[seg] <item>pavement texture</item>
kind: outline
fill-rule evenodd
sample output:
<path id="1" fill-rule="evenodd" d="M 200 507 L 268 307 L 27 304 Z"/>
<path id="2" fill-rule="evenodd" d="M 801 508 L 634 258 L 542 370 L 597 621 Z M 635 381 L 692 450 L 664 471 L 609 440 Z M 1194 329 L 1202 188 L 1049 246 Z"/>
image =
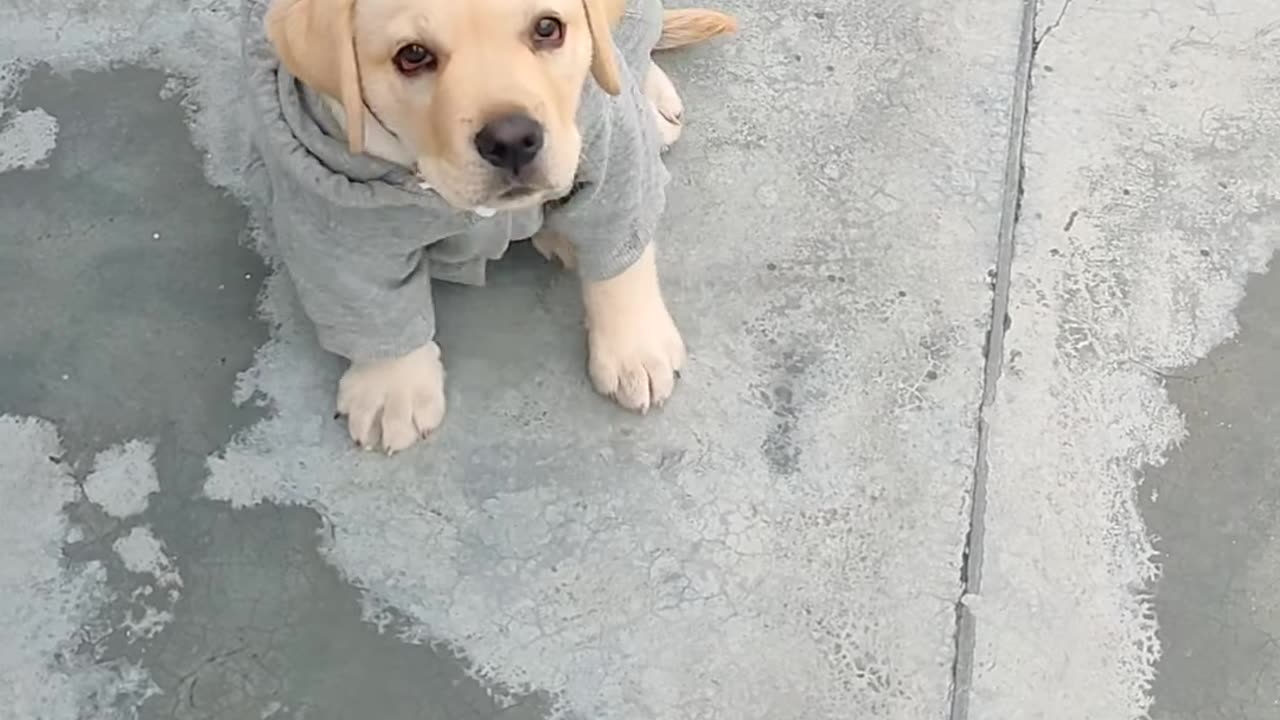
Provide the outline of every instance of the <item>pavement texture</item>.
<path id="1" fill-rule="evenodd" d="M 157 718 L 723 720 L 1100 720 L 1280 718 L 1280 450 L 1280 281 L 1264 273 L 1280 242 L 1280 9 L 1270 0 L 1193 4 L 1171 0 L 916 0 L 853 4 L 725 0 L 744 26 L 738 36 L 662 59 L 689 107 L 686 133 L 667 160 L 673 176 L 659 257 L 669 303 L 691 349 L 691 367 L 663 412 L 632 418 L 589 389 L 576 281 L 516 244 L 480 288 L 438 287 L 435 302 L 449 376 L 450 417 L 432 441 L 391 459 L 354 451 L 331 413 L 339 362 L 318 349 L 240 179 L 248 161 L 238 75 L 238 4 L 233 0 L 100 0 L 66 5 L 0 0 L 0 492 L 0 719 Z"/>

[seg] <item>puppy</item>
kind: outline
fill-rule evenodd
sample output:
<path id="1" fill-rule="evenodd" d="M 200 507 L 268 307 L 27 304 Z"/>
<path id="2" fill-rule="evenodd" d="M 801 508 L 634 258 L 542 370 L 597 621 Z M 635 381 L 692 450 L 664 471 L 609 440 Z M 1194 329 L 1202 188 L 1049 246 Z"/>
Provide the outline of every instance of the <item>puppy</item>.
<path id="1" fill-rule="evenodd" d="M 323 347 L 351 361 L 338 386 L 337 408 L 357 444 L 390 452 L 403 450 L 441 425 L 445 411 L 444 370 L 435 332 L 429 278 L 482 285 L 487 261 L 501 257 L 511 241 L 533 237 L 538 248 L 574 267 L 582 280 L 591 378 L 596 389 L 630 410 L 644 412 L 669 398 L 686 351 L 661 295 L 652 245 L 669 179 L 659 153 L 679 136 L 683 110 L 674 86 L 650 58 L 655 49 L 691 44 L 735 29 L 733 18 L 707 10 L 664 11 L 659 0 L 248 0 L 245 49 L 259 182 L 282 259 Z"/>

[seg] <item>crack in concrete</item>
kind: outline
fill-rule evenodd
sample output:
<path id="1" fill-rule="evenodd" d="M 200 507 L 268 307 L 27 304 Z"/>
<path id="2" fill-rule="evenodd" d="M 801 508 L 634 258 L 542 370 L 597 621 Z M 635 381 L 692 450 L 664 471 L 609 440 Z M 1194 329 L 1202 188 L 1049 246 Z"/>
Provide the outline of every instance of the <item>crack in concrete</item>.
<path id="1" fill-rule="evenodd" d="M 978 436 L 970 503 L 970 521 L 961 566 L 961 594 L 955 603 L 955 652 L 950 703 L 950 720 L 968 720 L 970 694 L 972 689 L 976 620 L 969 603 L 981 593 L 985 534 L 986 486 L 989 473 L 988 456 L 990 437 L 989 414 L 995 402 L 998 382 L 1003 370 L 1003 350 L 1005 334 L 1010 326 L 1008 314 L 1015 231 L 1021 208 L 1025 168 L 1023 156 L 1034 58 L 1042 40 L 1060 22 L 1070 0 L 1063 7 L 1062 13 L 1038 40 L 1034 37 L 1039 0 L 1023 0 L 1018 56 L 1014 82 L 1000 223 L 998 232 L 997 259 L 990 324 L 988 331 L 981 403 L 978 409 Z"/>
<path id="2" fill-rule="evenodd" d="M 1057 16 L 1034 41 L 1032 47 L 1032 52 L 1033 56 L 1039 49 L 1042 43 L 1047 39 L 1049 35 L 1061 25 L 1073 1 L 1074 0 L 1064 0 Z"/>

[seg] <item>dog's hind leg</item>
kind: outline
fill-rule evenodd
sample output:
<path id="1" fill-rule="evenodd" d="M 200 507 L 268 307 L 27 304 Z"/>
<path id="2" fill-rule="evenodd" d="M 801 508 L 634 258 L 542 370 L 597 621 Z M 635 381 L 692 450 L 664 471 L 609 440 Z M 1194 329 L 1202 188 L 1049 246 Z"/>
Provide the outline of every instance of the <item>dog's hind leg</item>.
<path id="1" fill-rule="evenodd" d="M 551 261 L 558 260 L 565 270 L 571 270 L 576 268 L 576 256 L 572 246 L 566 238 L 558 233 L 543 229 L 532 237 L 532 245 L 546 260 Z"/>
<path id="2" fill-rule="evenodd" d="M 644 83 L 644 92 L 654 113 L 664 153 L 680 138 L 683 127 L 683 103 L 674 85 L 668 76 L 656 63 L 651 61 Z"/>
<path id="3" fill-rule="evenodd" d="M 664 10 L 662 34 L 654 50 L 669 50 L 695 44 L 717 36 L 737 32 L 737 22 L 733 17 L 717 11 L 698 8 L 684 8 Z M 655 63 L 651 61 L 644 82 L 644 91 L 653 109 L 664 152 L 676 142 L 682 133 L 684 105 L 673 83 L 664 71 Z"/>

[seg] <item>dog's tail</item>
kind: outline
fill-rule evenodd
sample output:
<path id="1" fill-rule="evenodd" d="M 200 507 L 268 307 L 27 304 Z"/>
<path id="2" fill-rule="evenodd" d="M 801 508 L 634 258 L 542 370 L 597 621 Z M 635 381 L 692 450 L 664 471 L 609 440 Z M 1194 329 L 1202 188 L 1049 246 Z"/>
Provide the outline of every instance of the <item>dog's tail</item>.
<path id="1" fill-rule="evenodd" d="M 717 36 L 736 32 L 738 26 L 735 17 L 713 10 L 691 8 L 664 10 L 662 33 L 655 50 L 669 50 L 694 44 Z"/>

